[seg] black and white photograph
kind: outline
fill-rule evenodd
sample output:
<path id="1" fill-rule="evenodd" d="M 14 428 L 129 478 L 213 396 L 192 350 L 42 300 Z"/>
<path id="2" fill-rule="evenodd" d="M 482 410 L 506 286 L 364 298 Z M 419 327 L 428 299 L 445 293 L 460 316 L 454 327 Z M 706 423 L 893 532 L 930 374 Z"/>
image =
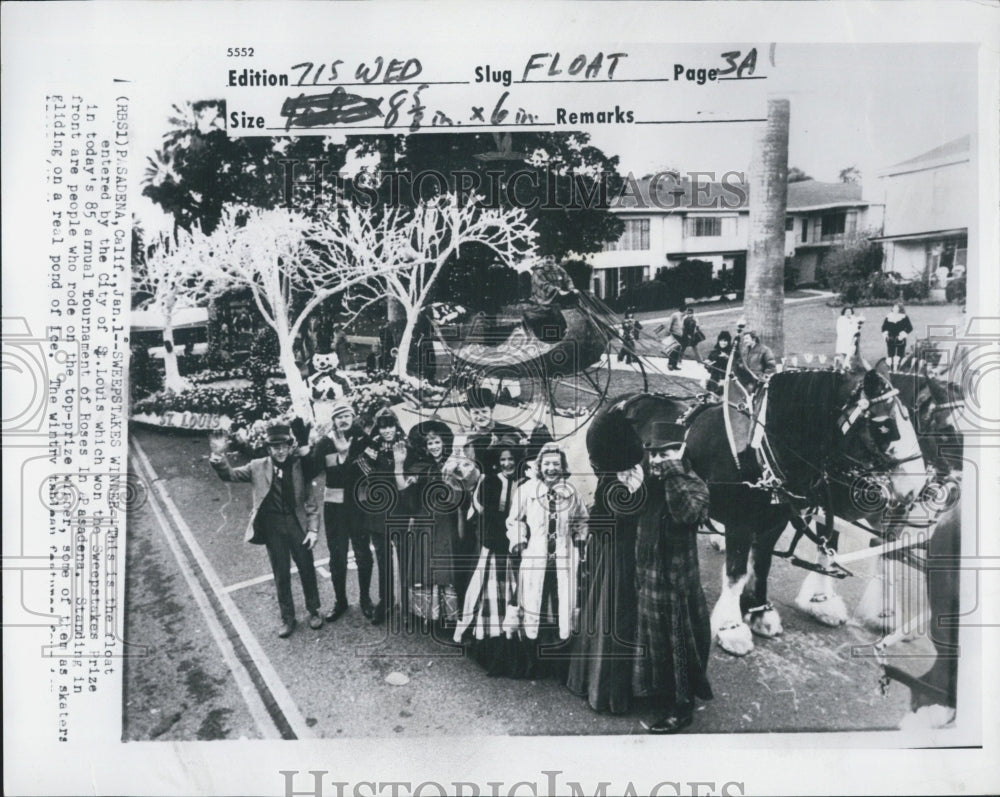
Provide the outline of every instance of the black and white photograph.
<path id="1" fill-rule="evenodd" d="M 268 14 L 241 27 L 235 4 L 178 4 L 169 24 L 160 4 L 95 4 L 116 37 L 142 28 L 150 42 L 130 41 L 120 67 L 70 48 L 82 72 L 30 80 L 33 96 L 17 90 L 4 57 L 4 116 L 24 93 L 14 124 L 45 131 L 28 166 L 4 145 L 5 206 L 15 177 L 34 173 L 33 199 L 4 217 L 4 368 L 35 392 L 5 399 L 6 510 L 4 617 L 7 731 L 33 700 L 41 705 L 29 758 L 62 748 L 82 757 L 63 777 L 18 773 L 14 793 L 518 794 L 987 793 L 997 780 L 983 757 L 996 740 L 990 659 L 995 653 L 996 346 L 997 54 L 984 27 L 969 37 L 867 29 L 854 40 L 821 29 L 835 8 L 860 25 L 866 8 L 885 22 L 902 19 L 893 4 L 869 3 L 796 11 L 796 35 L 780 35 L 727 3 L 708 4 L 729 21 L 711 35 L 692 5 L 510 4 L 522 23 L 452 4 L 290 4 L 241 4 Z M 117 755 L 151 773 L 145 785 L 119 771 L 88 783 L 72 775 L 91 757 L 102 772 Z M 20 3 L 4 15 L 44 42 Z M 979 14 L 998 28 L 996 7 L 953 20 L 958 31 Z M 674 10 L 691 38 L 667 35 Z M 573 16 L 563 32 L 529 29 Z M 790 3 L 753 3 L 767 17 Z"/>

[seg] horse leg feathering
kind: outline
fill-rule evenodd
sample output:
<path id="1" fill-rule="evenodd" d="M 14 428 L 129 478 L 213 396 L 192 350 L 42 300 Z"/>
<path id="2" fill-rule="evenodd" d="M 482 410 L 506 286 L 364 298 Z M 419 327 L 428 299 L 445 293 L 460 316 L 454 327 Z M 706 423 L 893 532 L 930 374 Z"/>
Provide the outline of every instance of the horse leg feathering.
<path id="1" fill-rule="evenodd" d="M 835 627 L 845 624 L 848 618 L 848 612 L 842 597 L 836 592 L 836 578 L 812 571 L 806 577 L 795 600 L 796 607 L 824 625 Z M 834 560 L 834 555 L 822 550 L 818 550 L 817 563 L 827 569 Z"/>
<path id="2" fill-rule="evenodd" d="M 741 550 L 738 546 L 728 548 L 722 574 L 722 589 L 718 600 L 711 614 L 711 629 L 721 648 L 732 655 L 743 656 L 753 650 L 754 644 L 749 626 L 743 621 L 740 604 L 741 596 L 749 578 L 748 565 L 748 549 Z"/>

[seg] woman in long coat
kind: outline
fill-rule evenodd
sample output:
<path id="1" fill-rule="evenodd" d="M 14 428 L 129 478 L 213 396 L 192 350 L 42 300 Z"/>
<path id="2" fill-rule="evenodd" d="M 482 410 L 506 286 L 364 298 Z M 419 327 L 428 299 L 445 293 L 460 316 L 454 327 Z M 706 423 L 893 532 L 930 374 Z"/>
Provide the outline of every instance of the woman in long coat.
<path id="1" fill-rule="evenodd" d="M 512 569 L 517 562 L 510 556 L 506 527 L 506 521 L 519 480 L 518 475 L 522 449 L 517 440 L 505 436 L 484 451 L 481 456 L 485 472 L 477 485 L 474 499 L 479 520 L 480 546 L 478 562 L 467 589 L 461 619 L 456 628 L 454 638 L 456 642 L 469 641 L 472 654 L 487 671 L 488 676 L 506 675 L 515 677 L 521 669 L 518 641 L 505 636 L 503 626 L 506 614 L 514 601 L 514 581 Z"/>
<path id="2" fill-rule="evenodd" d="M 585 581 L 588 586 L 580 616 L 579 632 L 574 641 L 567 685 L 572 692 L 586 698 L 593 710 L 618 714 L 627 713 L 631 705 L 633 661 L 637 650 L 635 642 L 637 611 L 635 556 L 636 530 L 644 496 L 641 463 L 645 452 L 637 433 L 621 411 L 613 411 L 596 418 L 587 433 L 588 452 L 598 483 L 590 516 L 590 529 L 584 565 Z"/>
<path id="3" fill-rule="evenodd" d="M 399 543 L 406 510 L 402 505 L 400 491 L 395 474 L 399 445 L 405 446 L 406 437 L 394 412 L 386 408 L 378 411 L 374 419 L 374 428 L 364 441 L 361 453 L 354 462 L 358 471 L 355 492 L 362 527 L 367 531 L 375 548 L 378 570 L 379 602 L 373 611 L 372 623 L 378 625 L 385 621 L 387 613 L 394 603 L 393 576 L 394 567 L 393 542 Z M 399 598 L 405 609 L 406 579 L 401 573 L 401 594 Z"/>
<path id="4" fill-rule="evenodd" d="M 579 547 L 586 541 L 588 512 L 578 491 L 568 482 L 569 470 L 565 452 L 555 442 L 542 446 L 534 467 L 534 475 L 517 486 L 506 525 L 512 553 L 522 555 L 518 573 L 518 612 L 508 611 L 504 624 L 505 632 L 522 634 L 536 642 L 534 659 L 538 663 L 558 645 L 570 638 L 577 601 Z"/>
<path id="5" fill-rule="evenodd" d="M 426 622 L 450 620 L 454 623 L 458 613 L 457 583 L 461 580 L 458 574 L 459 560 L 462 556 L 465 519 L 462 515 L 469 505 L 460 486 L 445 475 L 445 466 L 452 454 L 454 434 L 444 422 L 438 419 L 430 419 L 413 426 L 408 437 L 409 445 L 401 450 L 401 457 L 397 461 L 397 478 L 411 522 L 407 534 L 404 554 L 410 583 L 409 600 L 411 611 Z"/>

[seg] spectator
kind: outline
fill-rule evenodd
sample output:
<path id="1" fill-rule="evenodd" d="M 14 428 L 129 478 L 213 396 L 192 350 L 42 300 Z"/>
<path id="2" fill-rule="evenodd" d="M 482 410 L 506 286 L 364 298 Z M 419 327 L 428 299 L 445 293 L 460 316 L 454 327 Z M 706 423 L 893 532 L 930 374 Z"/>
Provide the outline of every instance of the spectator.
<path id="1" fill-rule="evenodd" d="M 635 307 L 631 307 L 625 312 L 621 327 L 622 345 L 617 358 L 619 362 L 623 361 L 631 365 L 638 360 L 635 345 L 640 335 L 642 327 L 641 323 L 634 317 Z"/>
<path id="2" fill-rule="evenodd" d="M 774 355 L 770 348 L 763 343 L 756 332 L 749 331 L 744 332 L 740 354 L 740 379 L 748 387 L 755 387 L 769 379 L 776 371 L 776 363 Z"/>
<path id="3" fill-rule="evenodd" d="M 845 306 L 837 320 L 836 329 L 836 340 L 834 366 L 845 368 L 857 349 L 860 326 L 864 319 L 860 316 L 856 316 L 853 306 Z"/>
<path id="4" fill-rule="evenodd" d="M 705 336 L 699 325 L 692 308 L 688 307 L 685 311 L 682 323 L 683 332 L 681 353 L 679 357 L 683 357 L 683 353 L 689 347 L 693 349 L 696 361 L 702 364 L 702 358 L 698 346 L 699 343 L 705 340 Z"/>
<path id="5" fill-rule="evenodd" d="M 668 370 L 679 370 L 679 364 L 684 347 L 683 341 L 684 337 L 684 318 L 686 306 L 683 302 L 678 309 L 670 316 L 668 331 L 668 336 L 663 342 L 668 348 Z"/>
<path id="6" fill-rule="evenodd" d="M 891 370 L 896 372 L 899 368 L 900 362 L 905 355 L 908 335 L 913 332 L 913 326 L 901 302 L 896 302 L 883 321 L 881 329 L 887 348 L 887 355 Z"/>
<path id="7" fill-rule="evenodd" d="M 708 364 L 709 377 L 706 387 L 710 392 L 721 395 L 728 365 L 733 354 L 732 337 L 728 331 L 724 330 L 718 334 L 716 343 L 708 356 Z"/>

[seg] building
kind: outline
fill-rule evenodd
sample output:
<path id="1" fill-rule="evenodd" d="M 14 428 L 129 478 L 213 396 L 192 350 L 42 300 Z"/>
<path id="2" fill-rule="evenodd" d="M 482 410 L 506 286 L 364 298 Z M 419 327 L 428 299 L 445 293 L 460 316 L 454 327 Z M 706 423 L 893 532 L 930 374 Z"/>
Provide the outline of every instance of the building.
<path id="1" fill-rule="evenodd" d="M 829 183 L 812 180 L 789 183 L 786 217 L 786 255 L 790 256 L 797 271 L 797 284 L 807 285 L 815 282 L 817 268 L 830 251 L 843 245 L 846 240 L 859 233 L 876 234 L 881 231 L 883 206 L 866 201 L 862 197 L 862 185 L 857 183 Z"/>
<path id="2" fill-rule="evenodd" d="M 884 270 L 898 273 L 903 279 L 934 278 L 939 268 L 947 268 L 949 275 L 957 267 L 964 269 L 967 265 L 968 228 L 976 207 L 976 182 L 971 160 L 971 136 L 963 136 L 884 170 L 879 174 L 886 208 L 883 234 L 877 239 L 883 243 L 885 253 Z"/>
<path id="3" fill-rule="evenodd" d="M 679 181 L 666 174 L 643 179 L 627 187 L 611 210 L 625 222 L 625 230 L 620 240 L 606 244 L 604 250 L 589 257 L 593 269 L 592 290 L 600 298 L 613 301 L 626 289 L 654 277 L 661 268 L 675 266 L 687 258 L 711 262 L 716 277 L 730 270 L 745 273 L 749 236 L 749 191 L 741 173 L 731 172 L 720 183 L 686 179 Z M 859 230 L 880 229 L 881 207 L 862 199 L 861 185 L 845 183 L 824 183 L 811 180 L 789 184 L 786 225 L 786 253 L 798 268 L 800 285 L 814 282 L 816 267 L 830 249 L 842 243 L 846 237 Z"/>

